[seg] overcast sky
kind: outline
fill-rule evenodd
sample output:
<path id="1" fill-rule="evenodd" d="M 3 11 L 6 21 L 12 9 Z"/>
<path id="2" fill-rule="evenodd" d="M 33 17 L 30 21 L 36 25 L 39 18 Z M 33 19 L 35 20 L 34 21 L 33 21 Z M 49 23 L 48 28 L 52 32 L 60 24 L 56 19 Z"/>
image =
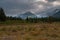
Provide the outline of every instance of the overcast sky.
<path id="1" fill-rule="evenodd" d="M 12 15 L 10 16 L 20 14 L 26 12 L 26 11 L 30 11 L 34 13 L 40 12 L 51 8 L 53 7 L 60 6 L 60 0 L 0 0 L 0 7 L 2 7 L 5 11 L 6 15 Z"/>

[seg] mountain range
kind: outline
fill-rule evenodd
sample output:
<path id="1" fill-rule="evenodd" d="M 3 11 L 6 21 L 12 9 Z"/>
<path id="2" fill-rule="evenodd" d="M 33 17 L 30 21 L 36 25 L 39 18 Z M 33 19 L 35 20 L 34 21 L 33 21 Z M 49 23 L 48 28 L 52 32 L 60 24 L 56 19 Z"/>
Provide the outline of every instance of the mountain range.
<path id="1" fill-rule="evenodd" d="M 41 17 L 39 18 L 43 17 L 47 17 L 51 16 L 55 18 L 60 18 L 60 9 L 53 9 L 50 11 L 46 11 L 38 13 L 40 14 L 35 15 L 34 13 L 30 12 L 26 12 L 22 14 L 19 14 L 18 17 L 24 19 L 28 18 L 26 17 L 31 18 L 36 18 L 37 16 L 37 18 Z"/>

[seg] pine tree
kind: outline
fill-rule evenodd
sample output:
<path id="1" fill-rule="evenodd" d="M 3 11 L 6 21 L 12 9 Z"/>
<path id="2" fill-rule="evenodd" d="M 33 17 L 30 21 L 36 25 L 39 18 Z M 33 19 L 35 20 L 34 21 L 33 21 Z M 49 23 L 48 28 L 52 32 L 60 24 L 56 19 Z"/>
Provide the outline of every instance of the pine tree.
<path id="1" fill-rule="evenodd" d="M 0 10 L 0 21 L 5 21 L 6 20 L 6 16 L 4 11 L 1 7 Z"/>

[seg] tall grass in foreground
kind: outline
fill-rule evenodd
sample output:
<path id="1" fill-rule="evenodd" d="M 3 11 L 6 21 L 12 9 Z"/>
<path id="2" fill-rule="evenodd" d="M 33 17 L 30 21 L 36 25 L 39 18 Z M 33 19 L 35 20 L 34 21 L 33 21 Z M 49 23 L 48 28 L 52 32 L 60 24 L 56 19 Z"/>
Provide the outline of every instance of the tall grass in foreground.
<path id="1" fill-rule="evenodd" d="M 7 25 L 4 24 L 0 26 L 0 37 L 5 35 L 10 36 L 12 35 L 17 37 L 15 38 L 18 40 L 54 40 L 52 39 L 56 40 L 60 40 L 60 22 L 46 23 L 41 23 L 43 22 L 39 23 L 17 23 L 19 24 L 15 23 L 17 24 L 11 24 L 9 25 L 5 24 Z M 15 22 L 16 22 L 16 21 L 15 20 Z"/>

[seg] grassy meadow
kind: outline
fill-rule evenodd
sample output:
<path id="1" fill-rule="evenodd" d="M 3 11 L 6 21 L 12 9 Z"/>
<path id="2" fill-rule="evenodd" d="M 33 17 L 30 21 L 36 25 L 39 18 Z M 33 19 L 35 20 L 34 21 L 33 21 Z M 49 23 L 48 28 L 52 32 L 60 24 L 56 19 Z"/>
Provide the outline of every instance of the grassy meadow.
<path id="1" fill-rule="evenodd" d="M 42 23 L 44 22 L 32 23 L 28 23 L 24 22 L 17 20 L 19 21 L 15 20 L 9 21 L 11 20 L 4 22 L 0 22 L 0 40 L 60 40 L 60 22 L 56 22 L 48 23 L 46 22 Z"/>

